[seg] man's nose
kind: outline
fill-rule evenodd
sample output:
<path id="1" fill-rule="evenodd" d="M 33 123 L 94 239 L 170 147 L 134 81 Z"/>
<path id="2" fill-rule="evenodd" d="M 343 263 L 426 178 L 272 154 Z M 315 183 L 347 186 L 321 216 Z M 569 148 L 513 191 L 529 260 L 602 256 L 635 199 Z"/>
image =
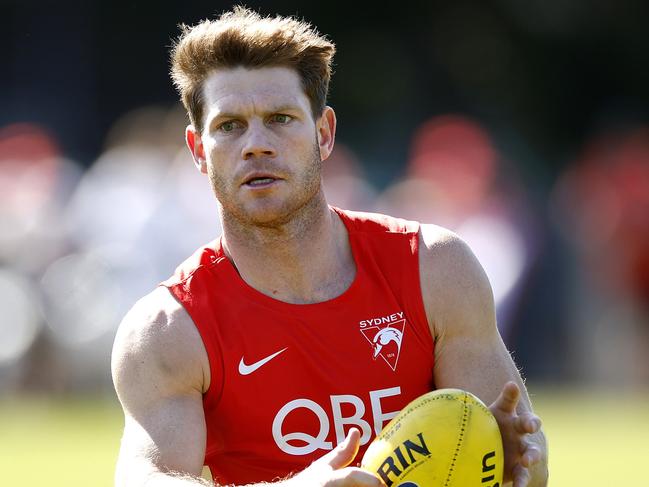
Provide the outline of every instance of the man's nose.
<path id="1" fill-rule="evenodd" d="M 275 157 L 276 153 L 276 150 L 267 127 L 254 124 L 249 127 L 246 134 L 246 139 L 242 149 L 242 157 L 246 160 L 251 158 L 260 156 L 267 157 Z"/>

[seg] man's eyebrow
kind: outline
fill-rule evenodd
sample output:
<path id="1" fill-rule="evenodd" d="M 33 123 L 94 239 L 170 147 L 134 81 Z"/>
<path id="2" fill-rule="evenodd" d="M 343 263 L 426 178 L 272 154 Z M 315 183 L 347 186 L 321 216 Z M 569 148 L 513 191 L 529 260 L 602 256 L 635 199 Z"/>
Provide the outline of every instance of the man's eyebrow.
<path id="1" fill-rule="evenodd" d="M 283 103 L 271 107 L 263 111 L 264 115 L 286 112 L 298 112 L 302 113 L 305 111 L 296 103 Z M 242 111 L 228 109 L 221 112 L 216 113 L 209 121 L 210 126 L 211 125 L 221 120 L 228 119 L 239 119 L 243 118 Z"/>
<path id="2" fill-rule="evenodd" d="M 267 108 L 261 112 L 265 114 L 270 114 L 285 111 L 304 111 L 298 103 L 292 103 L 288 102 L 286 103 L 280 103 L 275 105 L 271 105 Z M 232 117 L 234 118 L 243 116 L 242 113 L 247 111 L 234 108 L 227 108 L 220 112 L 217 113 L 214 118 Z"/>
<path id="3" fill-rule="evenodd" d="M 287 111 L 298 111 L 302 112 L 303 110 L 298 104 L 290 103 L 284 103 L 274 107 L 269 110 L 268 109 L 268 113 L 275 113 Z"/>
<path id="4" fill-rule="evenodd" d="M 223 111 L 225 112 L 220 112 L 214 115 L 210 120 L 212 122 L 216 120 L 225 119 L 240 118 L 242 114 L 237 114 L 237 113 L 233 111 L 231 112 L 227 112 Z"/>

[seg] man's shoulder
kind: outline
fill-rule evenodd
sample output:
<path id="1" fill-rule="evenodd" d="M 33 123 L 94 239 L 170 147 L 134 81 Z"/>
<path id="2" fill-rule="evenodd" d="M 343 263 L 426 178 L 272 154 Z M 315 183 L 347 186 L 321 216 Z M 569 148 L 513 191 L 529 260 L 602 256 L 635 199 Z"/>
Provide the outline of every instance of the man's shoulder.
<path id="1" fill-rule="evenodd" d="M 420 259 L 425 264 L 433 264 L 440 270 L 474 272 L 477 261 L 470 247 L 458 234 L 444 227 L 433 224 L 422 224 L 420 227 L 419 238 Z"/>
<path id="2" fill-rule="evenodd" d="M 463 290 L 476 285 L 489 286 L 488 280 L 483 268 L 470 247 L 461 237 L 449 229 L 434 224 L 425 224 L 421 226 L 419 237 L 419 254 L 422 279 L 428 281 L 429 285 L 442 288 L 448 293 L 456 293 L 461 295 Z"/>
<path id="3" fill-rule="evenodd" d="M 349 210 L 331 207 L 343 220 L 348 228 L 358 232 L 371 233 L 399 233 L 410 234 L 417 233 L 419 229 L 419 222 L 409 220 L 381 213 Z"/>
<path id="4" fill-rule="evenodd" d="M 483 268 L 468 244 L 454 232 L 440 226 L 427 224 L 421 226 L 419 252 L 421 288 L 424 301 L 430 321 L 439 324 L 453 321 L 470 323 L 476 320 L 464 320 L 456 317 L 472 314 L 488 313 L 493 307 L 493 296 L 489 281 Z"/>
<path id="5" fill-rule="evenodd" d="M 172 275 L 162 283 L 166 286 L 171 286 L 186 280 L 198 270 L 206 266 L 211 265 L 218 261 L 220 254 L 220 240 L 217 239 L 200 247 L 182 262 L 177 267 Z"/>
<path id="6" fill-rule="evenodd" d="M 137 301 L 125 316 L 119 326 L 114 343 L 112 356 L 113 372 L 117 372 L 120 367 L 133 368 L 136 362 L 150 364 L 153 369 L 165 374 L 172 380 L 174 375 L 203 370 L 203 356 L 206 355 L 200 336 L 187 312 L 179 302 L 174 298 L 166 287 L 158 286 L 151 292 Z"/>
<path id="7" fill-rule="evenodd" d="M 130 309 L 120 324 L 119 331 L 126 329 L 125 331 L 134 332 L 147 336 L 152 333 L 161 332 L 166 332 L 172 329 L 177 329 L 182 328 L 185 323 L 191 322 L 191 318 L 183 307 L 173 296 L 165 286 L 158 286 L 148 294 L 139 299 Z"/>

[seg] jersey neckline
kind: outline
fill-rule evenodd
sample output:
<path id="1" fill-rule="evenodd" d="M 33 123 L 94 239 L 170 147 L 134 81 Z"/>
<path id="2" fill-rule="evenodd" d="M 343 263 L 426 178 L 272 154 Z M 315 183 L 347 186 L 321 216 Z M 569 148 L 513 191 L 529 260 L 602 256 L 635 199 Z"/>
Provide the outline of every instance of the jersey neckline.
<path id="1" fill-rule="evenodd" d="M 336 306 L 348 302 L 356 295 L 363 273 L 363 266 L 359 265 L 360 261 L 359 245 L 349 217 L 341 210 L 332 206 L 328 207 L 341 219 L 346 229 L 354 263 L 356 269 L 354 278 L 348 288 L 339 295 L 328 300 L 314 303 L 307 303 L 301 304 L 291 303 L 274 298 L 265 294 L 248 284 L 241 276 L 233 264 L 225 254 L 222 245 L 222 237 L 219 237 L 216 243 L 216 260 L 220 261 L 228 275 L 228 282 L 233 283 L 239 291 L 253 300 L 273 308 L 288 311 L 298 310 L 302 312 L 310 310 L 319 310 Z"/>

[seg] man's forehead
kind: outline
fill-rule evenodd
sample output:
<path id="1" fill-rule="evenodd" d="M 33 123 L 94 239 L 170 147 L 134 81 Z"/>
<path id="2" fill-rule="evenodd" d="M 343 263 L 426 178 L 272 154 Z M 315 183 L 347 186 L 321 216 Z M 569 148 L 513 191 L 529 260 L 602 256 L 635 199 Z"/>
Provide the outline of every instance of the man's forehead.
<path id="1" fill-rule="evenodd" d="M 205 100 L 210 107 L 219 111 L 237 111 L 248 107 L 252 104 L 257 105 L 282 107 L 287 106 L 301 107 L 308 101 L 302 87 L 300 79 L 295 71 L 287 68 L 278 68 L 274 67 L 253 69 L 237 68 L 215 71 L 205 81 L 203 89 Z"/>

